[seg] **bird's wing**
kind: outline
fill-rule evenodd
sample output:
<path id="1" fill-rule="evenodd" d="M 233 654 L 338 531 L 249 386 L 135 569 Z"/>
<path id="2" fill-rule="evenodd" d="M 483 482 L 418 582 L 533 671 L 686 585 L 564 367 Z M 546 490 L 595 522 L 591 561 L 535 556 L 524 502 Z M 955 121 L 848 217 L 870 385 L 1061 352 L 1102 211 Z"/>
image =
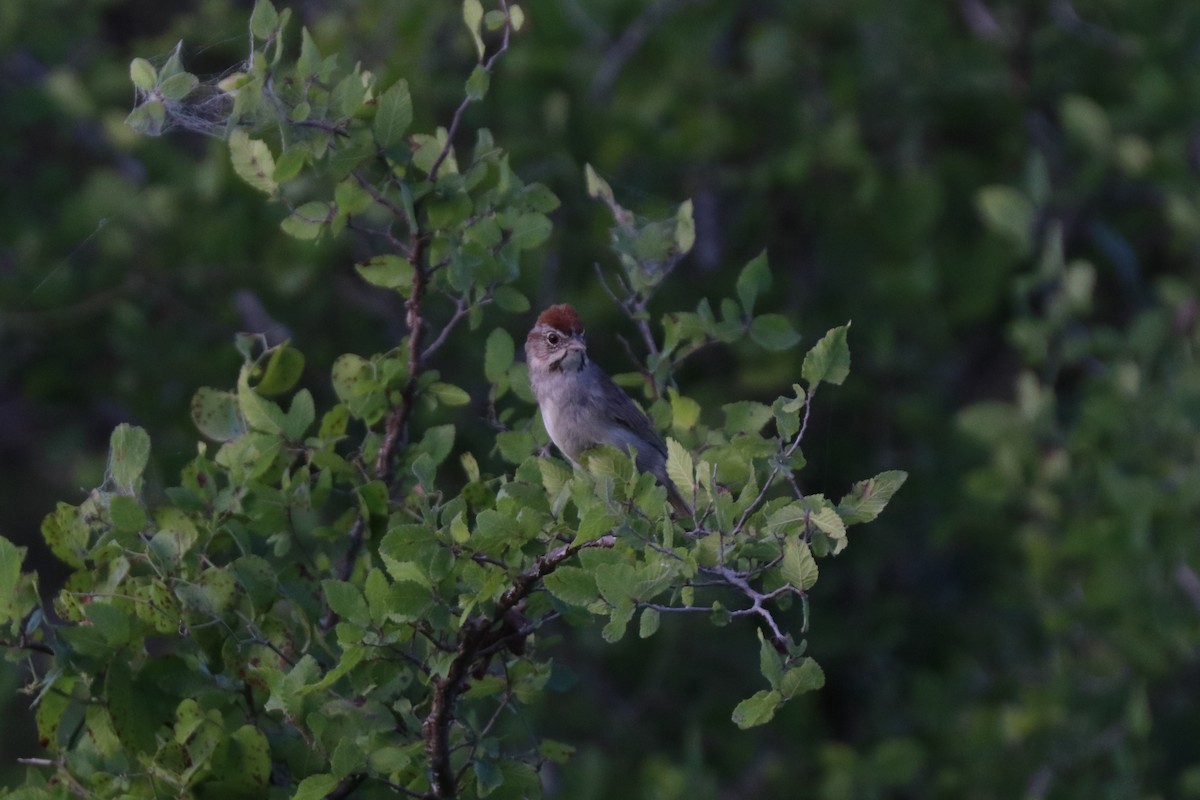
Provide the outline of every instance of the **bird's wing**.
<path id="1" fill-rule="evenodd" d="M 654 428 L 646 414 L 605 374 L 598 369 L 600 393 L 602 395 L 603 407 L 612 421 L 619 425 L 628 429 L 640 439 L 649 443 L 664 459 L 667 454 L 667 448 L 662 438 Z"/>

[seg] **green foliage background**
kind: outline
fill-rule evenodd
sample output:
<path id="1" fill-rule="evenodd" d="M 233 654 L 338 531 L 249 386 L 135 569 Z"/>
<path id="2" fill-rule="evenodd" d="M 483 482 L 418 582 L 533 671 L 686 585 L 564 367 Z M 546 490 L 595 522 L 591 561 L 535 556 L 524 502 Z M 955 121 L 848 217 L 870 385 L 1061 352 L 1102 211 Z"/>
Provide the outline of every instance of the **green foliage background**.
<path id="1" fill-rule="evenodd" d="M 812 797 L 1200 796 L 1197 648 L 1200 638 L 1199 378 L 1194 358 L 1200 197 L 1196 194 L 1200 11 L 1184 0 L 1037 2 L 998 0 L 721 3 L 717 0 L 529 0 L 526 25 L 467 122 L 490 127 L 524 180 L 545 182 L 562 200 L 551 241 L 517 284 L 537 305 L 569 299 L 587 319 L 598 361 L 614 372 L 631 366 L 615 336 L 634 334 L 595 280 L 592 262 L 607 262 L 607 212 L 585 196 L 583 164 L 590 162 L 639 213 L 658 219 L 688 196 L 696 203 L 697 244 L 658 296 L 662 311 L 733 293 L 739 267 L 766 245 L 777 280 L 763 310 L 787 314 L 807 338 L 795 358 L 719 347 L 680 374 L 681 385 L 705 406 L 774 396 L 794 382 L 801 354 L 825 329 L 852 318 L 853 375 L 814 412 L 807 491 L 839 493 L 860 476 L 899 466 L 912 476 L 890 510 L 824 571 L 812 601 L 823 609 L 809 638 L 828 681 L 756 731 L 736 731 L 727 710 L 760 684 L 754 651 L 733 646 L 704 622 L 673 619 L 648 643 L 570 638 L 561 657 L 579 676 L 571 691 L 548 695 L 539 725 L 581 750 L 551 781 L 566 798 L 768 796 L 800 787 Z M 197 386 L 227 385 L 240 360 L 228 343 L 242 329 L 290 335 L 311 365 L 303 384 L 330 397 L 325 370 L 340 353 L 384 350 L 404 333 L 401 304 L 361 282 L 349 240 L 311 246 L 278 231 L 283 212 L 234 176 L 224 142 L 184 132 L 147 140 L 122 125 L 133 102 L 127 65 L 134 56 L 169 55 L 181 38 L 186 66 L 206 78 L 245 58 L 245 5 L 203 0 L 176 11 L 156 2 L 14 2 L 0 8 L 0 176 L 0 534 L 30 548 L 48 583 L 54 574 L 36 530 L 44 513 L 101 482 L 108 436 L 116 422 L 132 421 L 154 433 L 156 472 L 166 484 L 196 452 L 187 406 Z M 456 3 L 362 1 L 349 6 L 299 5 L 294 10 L 321 47 L 410 84 L 420 130 L 447 123 L 475 57 Z M 0 770 L 31 751 L 29 723 L 0 731 Z M 483 344 L 462 328 L 446 348 L 477 356 Z M 483 423 L 460 428 L 460 442 L 487 442 Z M 450 379 L 478 394 L 487 383 L 464 370 Z M 16 697 L 5 718 L 19 720 L 29 698 Z M 0 672 L 2 697 L 18 679 Z"/>

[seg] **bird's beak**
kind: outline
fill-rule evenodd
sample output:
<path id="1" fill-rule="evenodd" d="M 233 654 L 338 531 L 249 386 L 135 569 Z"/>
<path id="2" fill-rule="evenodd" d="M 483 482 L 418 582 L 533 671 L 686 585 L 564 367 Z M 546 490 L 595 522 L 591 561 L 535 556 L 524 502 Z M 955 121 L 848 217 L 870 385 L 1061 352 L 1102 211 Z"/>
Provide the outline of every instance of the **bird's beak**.
<path id="1" fill-rule="evenodd" d="M 585 342 L 577 338 L 572 338 L 565 345 L 567 351 L 572 352 L 586 352 L 586 346 Z"/>

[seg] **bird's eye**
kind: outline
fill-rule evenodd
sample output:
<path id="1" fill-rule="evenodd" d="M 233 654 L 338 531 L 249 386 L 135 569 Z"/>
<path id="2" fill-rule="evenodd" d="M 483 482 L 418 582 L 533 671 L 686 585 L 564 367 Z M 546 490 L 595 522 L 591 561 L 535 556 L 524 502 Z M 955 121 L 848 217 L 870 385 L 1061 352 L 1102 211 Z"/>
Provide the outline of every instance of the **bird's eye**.
<path id="1" fill-rule="evenodd" d="M 552 346 L 557 346 L 560 341 L 560 337 L 558 333 L 551 332 L 546 335 L 546 341 Z"/>

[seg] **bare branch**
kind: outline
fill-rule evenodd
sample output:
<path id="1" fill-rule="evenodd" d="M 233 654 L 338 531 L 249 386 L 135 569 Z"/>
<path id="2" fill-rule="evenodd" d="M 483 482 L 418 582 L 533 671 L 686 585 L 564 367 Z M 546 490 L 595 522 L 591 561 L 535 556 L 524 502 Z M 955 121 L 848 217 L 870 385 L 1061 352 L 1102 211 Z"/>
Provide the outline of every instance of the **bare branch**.
<path id="1" fill-rule="evenodd" d="M 465 295 L 461 295 L 455 299 L 455 311 L 434 340 L 426 347 L 421 356 L 422 361 L 426 361 L 441 348 L 453 330 L 469 315 L 471 308 Z M 483 297 L 479 299 L 477 305 L 486 305 L 492 303 L 494 287 L 489 287 Z"/>

